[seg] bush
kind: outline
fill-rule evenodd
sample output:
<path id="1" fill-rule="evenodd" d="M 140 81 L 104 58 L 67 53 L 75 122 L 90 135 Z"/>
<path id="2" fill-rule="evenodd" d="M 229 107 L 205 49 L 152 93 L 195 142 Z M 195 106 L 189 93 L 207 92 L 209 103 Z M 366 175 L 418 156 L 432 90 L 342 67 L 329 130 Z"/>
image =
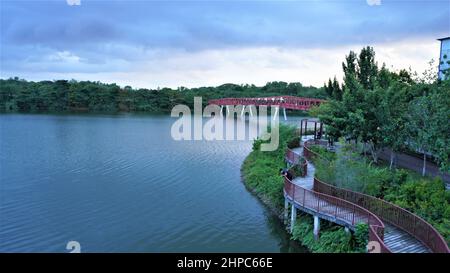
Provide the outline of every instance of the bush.
<path id="1" fill-rule="evenodd" d="M 312 217 L 308 215 L 300 215 L 297 220 L 292 233 L 292 239 L 298 240 L 305 246 L 313 252 L 318 253 L 341 253 L 356 252 L 352 245 L 352 234 L 345 232 L 344 228 L 328 222 L 324 222 L 320 232 L 319 240 L 314 240 Z"/>
<path id="2" fill-rule="evenodd" d="M 311 150 L 316 153 L 320 155 L 323 159 L 330 161 L 332 161 L 336 158 L 336 154 L 333 152 L 331 152 L 324 147 L 320 146 L 310 146 L 310 150 Z M 317 160 L 316 158 L 315 160 Z"/>
<path id="3" fill-rule="evenodd" d="M 355 250 L 359 252 L 366 252 L 366 248 L 368 243 L 369 233 L 369 229 L 368 224 L 362 223 L 360 223 L 355 226 L 354 240 L 355 242 Z"/>
<path id="4" fill-rule="evenodd" d="M 446 191 L 444 182 L 439 178 L 429 181 L 431 180 L 423 178 L 418 181 L 412 179 L 389 191 L 385 198 L 385 199 L 398 205 L 420 216 L 426 220 L 436 228 L 441 233 L 448 243 L 450 243 L 450 192 Z"/>
<path id="5" fill-rule="evenodd" d="M 298 137 L 300 136 L 292 138 L 287 144 L 287 147 L 291 149 L 295 148 L 300 147 L 300 137 Z"/>

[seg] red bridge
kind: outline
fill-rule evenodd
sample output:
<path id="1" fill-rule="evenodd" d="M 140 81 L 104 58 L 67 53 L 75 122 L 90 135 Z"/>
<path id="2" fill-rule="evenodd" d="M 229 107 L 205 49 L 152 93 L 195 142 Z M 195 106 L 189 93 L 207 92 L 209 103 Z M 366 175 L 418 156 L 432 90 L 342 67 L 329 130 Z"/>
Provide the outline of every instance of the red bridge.
<path id="1" fill-rule="evenodd" d="M 273 97 L 245 98 L 225 98 L 209 100 L 209 104 L 214 104 L 222 106 L 233 105 L 237 105 L 272 106 L 277 106 L 285 109 L 302 110 L 309 110 L 312 106 L 316 106 L 325 101 L 324 100 L 315 98 L 309 98 L 290 96 L 275 96 Z"/>

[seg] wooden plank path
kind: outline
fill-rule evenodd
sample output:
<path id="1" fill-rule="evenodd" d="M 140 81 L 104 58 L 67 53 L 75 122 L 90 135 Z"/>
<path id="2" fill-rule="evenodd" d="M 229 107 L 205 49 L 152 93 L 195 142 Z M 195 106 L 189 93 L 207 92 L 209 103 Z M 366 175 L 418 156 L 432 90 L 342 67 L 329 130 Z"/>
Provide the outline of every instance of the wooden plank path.
<path id="1" fill-rule="evenodd" d="M 392 252 L 397 253 L 430 253 L 431 251 L 423 244 L 408 233 L 394 226 L 389 224 L 385 224 L 384 242 L 389 248 Z"/>
<path id="2" fill-rule="evenodd" d="M 349 228 L 354 230 L 356 224 L 361 222 L 366 223 L 370 222 L 367 214 L 362 211 L 356 211 L 350 207 L 334 202 L 323 195 L 313 192 L 315 169 L 314 165 L 308 162 L 307 172 L 307 176 L 303 177 L 295 177 L 291 182 L 298 187 L 291 196 L 285 191 L 285 197 L 291 201 L 297 208 L 305 212 L 313 215 L 317 215 L 321 218 Z M 383 241 L 387 248 L 394 253 L 426 253 L 431 252 L 424 244 L 408 233 L 392 225 L 384 223 L 385 227 Z M 303 146 L 291 150 L 300 157 L 303 156 Z M 305 189 L 303 191 L 297 189 L 299 188 Z"/>

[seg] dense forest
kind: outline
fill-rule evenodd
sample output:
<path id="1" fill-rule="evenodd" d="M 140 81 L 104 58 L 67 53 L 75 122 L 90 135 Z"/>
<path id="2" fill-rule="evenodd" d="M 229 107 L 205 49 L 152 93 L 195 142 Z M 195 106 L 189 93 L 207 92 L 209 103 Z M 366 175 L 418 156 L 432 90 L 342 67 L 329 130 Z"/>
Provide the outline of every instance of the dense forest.
<path id="1" fill-rule="evenodd" d="M 34 82 L 16 78 L 0 79 L 0 111 L 5 112 L 78 112 L 82 111 L 89 112 L 134 112 L 169 113 L 176 104 L 183 104 L 193 107 L 193 96 L 201 96 L 205 105 L 209 99 L 227 97 L 248 97 L 282 95 L 287 95 L 322 98 L 327 98 L 324 88 L 308 87 L 303 86 L 299 83 L 269 82 L 265 86 L 226 84 L 216 87 L 187 88 L 183 87 L 175 89 L 166 88 L 156 89 L 134 89 L 129 86 L 122 88 L 115 84 L 106 84 L 98 82 L 67 80 L 46 81 Z"/>

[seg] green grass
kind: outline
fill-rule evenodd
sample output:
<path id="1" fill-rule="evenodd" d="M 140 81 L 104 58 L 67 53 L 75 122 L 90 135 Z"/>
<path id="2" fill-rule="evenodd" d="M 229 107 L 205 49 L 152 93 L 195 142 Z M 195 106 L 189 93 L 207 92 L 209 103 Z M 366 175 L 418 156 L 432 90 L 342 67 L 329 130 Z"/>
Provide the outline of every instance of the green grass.
<path id="1" fill-rule="evenodd" d="M 266 151 L 260 151 L 259 148 L 261 142 L 257 140 L 254 145 L 253 150 L 245 160 L 242 166 L 242 171 L 244 182 L 257 196 L 266 201 L 277 210 L 281 210 L 283 205 L 283 190 L 284 180 L 279 174 L 279 169 L 285 167 L 286 165 L 284 158 L 288 142 L 292 140 L 295 136 L 295 129 L 296 128 L 284 125 L 280 125 L 280 140 L 278 149 L 270 152 Z"/>

